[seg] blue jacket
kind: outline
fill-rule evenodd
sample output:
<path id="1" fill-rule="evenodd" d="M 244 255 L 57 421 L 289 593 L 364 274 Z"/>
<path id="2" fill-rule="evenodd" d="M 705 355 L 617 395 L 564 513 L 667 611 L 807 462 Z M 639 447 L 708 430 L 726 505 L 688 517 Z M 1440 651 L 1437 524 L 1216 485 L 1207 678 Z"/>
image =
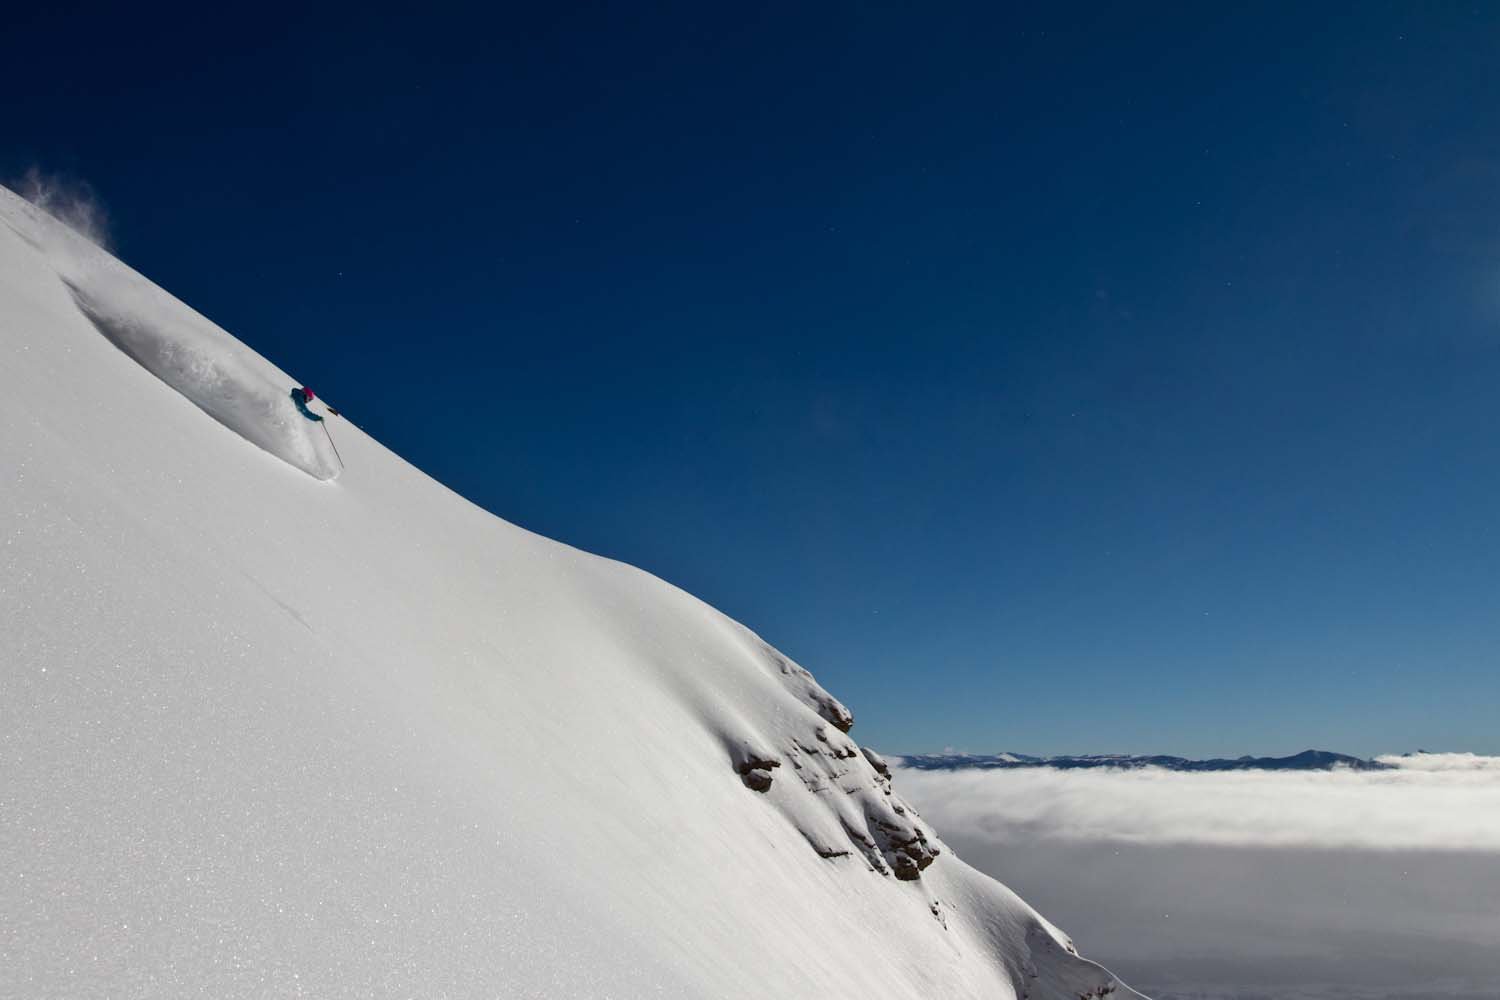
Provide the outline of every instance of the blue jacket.
<path id="1" fill-rule="evenodd" d="M 291 391 L 291 396 L 302 415 L 311 420 L 316 422 L 320 422 L 325 418 L 308 410 L 305 394 L 301 388 L 293 388 Z"/>

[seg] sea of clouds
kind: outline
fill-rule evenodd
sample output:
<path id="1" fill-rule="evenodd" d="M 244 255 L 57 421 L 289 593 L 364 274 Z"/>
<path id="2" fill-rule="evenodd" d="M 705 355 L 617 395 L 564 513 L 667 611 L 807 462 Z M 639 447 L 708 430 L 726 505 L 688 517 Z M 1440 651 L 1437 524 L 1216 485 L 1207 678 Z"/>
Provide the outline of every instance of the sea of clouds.
<path id="1" fill-rule="evenodd" d="M 1004 769 L 947 772 L 897 768 L 896 786 L 964 860 L 1008 884 L 1075 938 L 1082 952 L 1107 964 L 1134 986 L 1161 1000 L 1471 1000 L 1500 1000 L 1500 758 L 1463 753 L 1381 757 L 1393 770 L 1324 772 Z"/>
<path id="2" fill-rule="evenodd" d="M 941 830 L 960 829 L 970 836 L 1001 842 L 1048 840 L 1109 841 L 1144 844 L 1445 850 L 1500 852 L 1500 758 L 1463 753 L 1381 757 L 1393 770 L 1175 772 L 1157 768 L 1060 770 L 1048 768 L 944 771 L 902 770 L 899 785 L 906 796 L 942 818 Z"/>

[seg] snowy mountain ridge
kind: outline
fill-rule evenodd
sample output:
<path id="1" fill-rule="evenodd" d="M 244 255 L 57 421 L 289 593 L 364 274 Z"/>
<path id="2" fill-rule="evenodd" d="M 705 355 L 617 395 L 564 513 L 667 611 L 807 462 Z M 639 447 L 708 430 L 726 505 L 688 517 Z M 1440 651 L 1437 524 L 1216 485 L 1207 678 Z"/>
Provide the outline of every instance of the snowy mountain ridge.
<path id="1" fill-rule="evenodd" d="M 1284 757 L 1258 757 L 1247 755 L 1236 758 L 1195 759 L 1166 755 L 1138 755 L 1116 754 L 1066 755 L 1042 757 L 1008 752 L 990 755 L 955 753 L 890 756 L 889 760 L 895 765 L 922 770 L 978 770 L 1044 768 L 1064 770 L 1107 768 L 1130 770 L 1149 768 L 1183 772 L 1262 771 L 1304 771 L 1344 769 L 1361 771 L 1394 769 L 1395 765 L 1378 759 L 1372 760 L 1328 751 L 1309 750 Z"/>
<path id="2" fill-rule="evenodd" d="M 342 420 L 325 429 L 297 413 L 288 393 L 298 382 L 200 315 L 8 191 L 0 190 L 0 525 L 0 996 L 1009 997 L 1058 1000 L 1132 994 L 1008 889 L 961 863 L 893 790 L 888 764 L 848 738 L 854 717 L 805 670 L 741 625 L 649 574 L 531 534 L 465 502 Z"/>

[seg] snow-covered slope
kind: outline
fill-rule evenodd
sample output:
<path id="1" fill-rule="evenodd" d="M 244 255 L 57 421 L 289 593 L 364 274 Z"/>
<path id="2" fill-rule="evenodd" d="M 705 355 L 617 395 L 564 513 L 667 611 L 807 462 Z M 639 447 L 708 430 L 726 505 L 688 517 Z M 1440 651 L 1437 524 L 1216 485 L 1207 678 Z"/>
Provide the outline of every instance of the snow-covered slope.
<path id="1" fill-rule="evenodd" d="M 297 414 L 288 395 L 296 381 L 112 258 L 0 188 L 0 997 L 494 997 L 1075 998 L 1127 992 L 1011 892 L 957 860 L 893 791 L 883 762 L 847 737 L 850 714 L 805 672 L 742 626 L 649 574 L 533 535 L 470 505 L 343 421 L 332 421 L 343 470 L 319 427 Z"/>

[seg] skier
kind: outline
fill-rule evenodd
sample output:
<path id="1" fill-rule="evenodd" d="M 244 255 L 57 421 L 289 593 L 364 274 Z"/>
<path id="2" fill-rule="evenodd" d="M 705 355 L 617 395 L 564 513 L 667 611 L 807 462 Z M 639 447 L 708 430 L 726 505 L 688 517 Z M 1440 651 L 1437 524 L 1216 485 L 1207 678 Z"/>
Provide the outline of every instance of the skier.
<path id="1" fill-rule="evenodd" d="M 300 413 L 309 420 L 320 423 L 324 422 L 324 417 L 313 412 L 309 409 L 307 404 L 314 400 L 315 395 L 309 387 L 294 387 L 289 393 Z M 340 455 L 326 424 L 322 426 L 328 438 L 328 442 L 339 462 L 341 470 L 343 467 L 343 461 Z M 328 405 L 325 400 L 324 405 L 329 413 L 336 416 L 340 415 L 339 411 Z"/>
<path id="2" fill-rule="evenodd" d="M 290 395 L 301 414 L 310 420 L 317 422 L 322 422 L 324 418 L 308 409 L 307 404 L 315 398 L 313 391 L 305 386 L 292 389 Z"/>
<path id="3" fill-rule="evenodd" d="M 316 421 L 322 421 L 323 417 L 313 413 L 308 409 L 306 404 L 314 401 L 315 395 L 311 389 L 305 387 L 295 388 L 291 391 L 291 395 L 300 412 L 310 419 Z M 325 399 L 322 403 L 330 415 L 341 416 L 340 411 L 328 404 Z"/>

